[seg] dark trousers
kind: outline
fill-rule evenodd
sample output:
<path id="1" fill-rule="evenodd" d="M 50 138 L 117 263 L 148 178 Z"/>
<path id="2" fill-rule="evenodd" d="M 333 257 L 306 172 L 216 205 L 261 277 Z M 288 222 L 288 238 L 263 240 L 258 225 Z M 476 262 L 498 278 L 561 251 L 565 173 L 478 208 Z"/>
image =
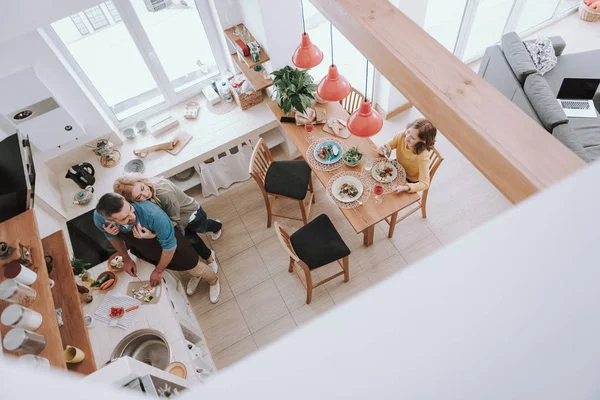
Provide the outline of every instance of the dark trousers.
<path id="1" fill-rule="evenodd" d="M 208 218 L 206 213 L 201 206 L 197 211 L 195 216 L 193 220 L 187 225 L 186 230 L 198 233 L 204 233 L 209 232 L 216 233 L 222 228 L 222 224 L 214 220 Z"/>
<path id="2" fill-rule="evenodd" d="M 207 260 L 211 257 L 211 251 L 206 245 L 202 239 L 197 234 L 197 233 L 186 228 L 185 233 L 185 237 L 191 244 L 194 249 L 202 259 Z"/>

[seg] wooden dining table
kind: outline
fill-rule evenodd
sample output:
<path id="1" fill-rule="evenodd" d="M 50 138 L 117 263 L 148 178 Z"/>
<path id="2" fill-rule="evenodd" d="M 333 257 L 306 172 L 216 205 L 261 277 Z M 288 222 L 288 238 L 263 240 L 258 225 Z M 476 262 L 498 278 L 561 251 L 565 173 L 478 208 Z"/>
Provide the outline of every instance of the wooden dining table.
<path id="1" fill-rule="evenodd" d="M 356 208 L 339 208 L 356 232 L 364 234 L 364 243 L 367 247 L 372 244 L 374 240 L 375 225 L 396 212 L 416 203 L 420 198 L 418 194 L 405 192 L 398 194 L 390 194 L 382 196 L 383 200 L 381 204 L 376 204 L 373 195 L 362 205 Z M 356 146 L 363 155 L 361 162 L 357 167 L 352 168 L 345 165 L 334 171 L 322 171 L 311 168 L 321 183 L 326 187 L 330 179 L 336 174 L 342 171 L 349 171 L 360 172 L 363 164 L 367 158 L 373 159 L 381 157 L 376 150 L 377 146 L 370 139 L 351 135 L 346 139 L 324 132 L 321 125 L 315 125 L 311 134 L 317 139 L 335 138 L 342 142 L 344 150 Z M 307 139 L 308 133 L 304 126 L 298 126 L 293 123 L 280 123 L 288 137 L 294 144 L 304 159 L 311 143 Z M 325 109 L 327 114 L 327 118 L 338 118 L 345 122 L 349 115 L 343 107 L 337 101 L 316 105 Z M 278 120 L 286 114 L 278 106 L 276 101 L 271 101 L 267 104 Z"/>

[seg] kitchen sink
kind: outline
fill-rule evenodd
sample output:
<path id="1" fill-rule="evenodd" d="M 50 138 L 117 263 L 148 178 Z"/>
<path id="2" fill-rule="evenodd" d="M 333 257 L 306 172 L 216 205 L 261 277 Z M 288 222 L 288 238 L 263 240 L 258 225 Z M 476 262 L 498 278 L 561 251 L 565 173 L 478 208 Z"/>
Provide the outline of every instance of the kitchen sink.
<path id="1" fill-rule="evenodd" d="M 122 339 L 115 348 L 111 356 L 111 361 L 118 358 L 128 356 L 159 369 L 164 370 L 170 362 L 171 356 L 171 349 L 166 339 L 162 333 L 156 330 L 148 329 L 142 329 L 133 332 Z"/>

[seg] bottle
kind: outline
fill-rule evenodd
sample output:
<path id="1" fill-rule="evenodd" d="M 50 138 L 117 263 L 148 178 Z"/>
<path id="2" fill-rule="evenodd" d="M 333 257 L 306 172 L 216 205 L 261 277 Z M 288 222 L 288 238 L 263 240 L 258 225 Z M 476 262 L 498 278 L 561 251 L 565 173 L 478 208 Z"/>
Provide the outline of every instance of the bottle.
<path id="1" fill-rule="evenodd" d="M 222 82 L 221 84 L 221 88 L 220 92 L 221 96 L 225 101 L 229 102 L 233 101 L 233 96 L 232 98 L 231 90 L 228 83 L 226 82 Z"/>

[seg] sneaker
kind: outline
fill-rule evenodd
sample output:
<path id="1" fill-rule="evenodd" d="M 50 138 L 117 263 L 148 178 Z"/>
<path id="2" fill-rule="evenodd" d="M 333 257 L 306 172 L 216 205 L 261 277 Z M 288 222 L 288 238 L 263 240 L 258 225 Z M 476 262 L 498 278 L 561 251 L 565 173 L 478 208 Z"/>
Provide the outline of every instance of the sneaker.
<path id="1" fill-rule="evenodd" d="M 219 231 L 215 233 L 211 233 L 211 240 L 215 241 L 219 239 L 222 234 L 222 229 L 219 230 Z M 215 221 L 220 223 L 221 221 L 217 219 Z"/>
<path id="2" fill-rule="evenodd" d="M 187 285 L 186 292 L 188 296 L 192 296 L 196 291 L 201 280 L 201 278 L 192 276 L 189 281 Z"/>
<path id="3" fill-rule="evenodd" d="M 217 263 L 216 255 L 214 251 L 215 250 L 211 250 L 211 255 L 214 261 L 212 263 L 208 263 L 209 267 L 215 272 L 215 275 L 218 271 L 219 267 Z"/>
<path id="4" fill-rule="evenodd" d="M 209 287 L 209 296 L 211 304 L 215 304 L 219 301 L 221 292 L 220 282 L 218 279 L 217 282 Z"/>

